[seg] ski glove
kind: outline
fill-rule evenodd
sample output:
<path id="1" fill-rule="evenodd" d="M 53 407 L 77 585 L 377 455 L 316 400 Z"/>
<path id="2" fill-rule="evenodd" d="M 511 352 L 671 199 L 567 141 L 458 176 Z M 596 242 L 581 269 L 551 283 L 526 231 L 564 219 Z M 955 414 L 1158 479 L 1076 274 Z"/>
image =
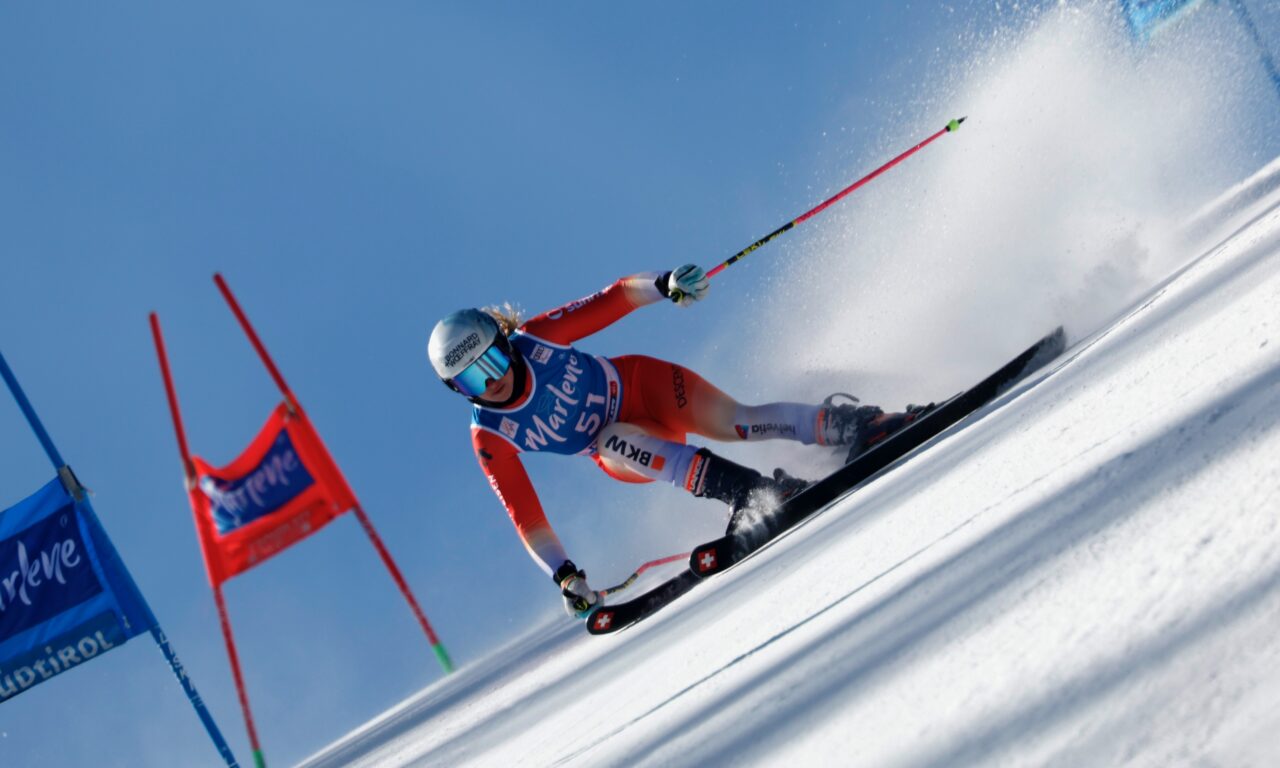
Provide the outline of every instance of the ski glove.
<path id="1" fill-rule="evenodd" d="M 584 618 L 588 616 L 600 602 L 600 597 L 598 593 L 590 588 L 587 581 L 585 572 L 581 571 L 570 561 L 565 561 L 556 572 L 556 578 L 561 588 L 566 611 L 571 617 Z"/>
<path id="2" fill-rule="evenodd" d="M 667 282 L 667 293 L 673 301 L 684 308 L 705 297 L 709 289 L 709 279 L 702 268 L 694 264 L 686 264 L 676 269 L 670 273 Z"/>

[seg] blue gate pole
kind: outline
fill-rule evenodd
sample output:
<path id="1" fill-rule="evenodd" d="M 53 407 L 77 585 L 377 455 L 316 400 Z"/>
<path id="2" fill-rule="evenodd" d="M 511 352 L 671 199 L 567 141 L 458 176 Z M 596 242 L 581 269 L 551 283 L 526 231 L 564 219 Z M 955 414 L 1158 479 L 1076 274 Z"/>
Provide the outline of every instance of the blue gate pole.
<path id="1" fill-rule="evenodd" d="M 1271 55 L 1254 22 L 1251 15 L 1242 0 L 1227 0 L 1229 4 L 1242 24 L 1258 50 L 1261 62 L 1278 94 L 1280 96 L 1280 69 Z"/>
<path id="2" fill-rule="evenodd" d="M 229 768 L 240 768 L 238 763 L 208 710 L 199 695 L 163 631 L 157 622 L 151 629 L 152 636 L 170 665 L 182 688 L 192 704 L 219 752 Z"/>
<path id="3" fill-rule="evenodd" d="M 147 613 L 152 619 L 150 632 L 169 664 L 214 744 L 229 768 L 240 768 L 238 763 L 212 717 L 185 671 L 141 593 L 135 586 L 138 595 Z M 2 353 L 0 353 L 0 373 L 54 467 L 65 484 L 70 483 L 76 486 L 67 489 L 82 501 L 84 494 L 69 467 L 63 460 L 9 366 Z"/>
<path id="4" fill-rule="evenodd" d="M 65 463 L 53 443 L 11 370 L 2 353 L 0 353 L 0 376 L 2 376 L 33 431 L 43 447 L 55 469 L 60 472 Z"/>

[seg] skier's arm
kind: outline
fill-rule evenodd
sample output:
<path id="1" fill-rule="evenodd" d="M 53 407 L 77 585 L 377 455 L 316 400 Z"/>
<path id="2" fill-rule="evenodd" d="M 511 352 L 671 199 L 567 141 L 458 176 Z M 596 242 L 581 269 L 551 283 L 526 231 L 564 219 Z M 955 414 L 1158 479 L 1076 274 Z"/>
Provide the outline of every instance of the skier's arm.
<path id="1" fill-rule="evenodd" d="M 661 301 L 669 295 L 668 282 L 670 273 L 652 272 L 623 277 L 596 294 L 569 303 L 533 318 L 520 327 L 522 331 L 554 343 L 567 345 L 601 330 L 638 308 Z"/>
<path id="2" fill-rule="evenodd" d="M 536 493 L 514 447 L 496 434 L 473 426 L 472 431 L 473 447 L 478 461 L 496 495 L 507 511 L 525 547 L 533 559 L 550 577 L 554 577 L 557 571 L 568 559 L 560 542 L 546 517 Z"/>

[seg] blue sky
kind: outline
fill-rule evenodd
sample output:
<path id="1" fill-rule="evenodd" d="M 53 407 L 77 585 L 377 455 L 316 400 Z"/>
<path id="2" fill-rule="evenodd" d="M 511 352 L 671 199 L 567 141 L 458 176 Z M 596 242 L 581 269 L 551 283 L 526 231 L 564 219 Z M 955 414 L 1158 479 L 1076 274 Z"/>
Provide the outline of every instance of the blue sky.
<path id="1" fill-rule="evenodd" d="M 242 761 L 250 754 L 192 525 L 146 316 L 159 311 L 194 452 L 220 465 L 240 453 L 278 398 L 209 278 L 222 271 L 334 454 L 452 654 L 462 664 L 560 609 L 556 591 L 528 558 L 471 457 L 465 407 L 432 377 L 423 350 L 433 321 L 456 308 L 510 299 L 535 312 L 591 292 L 624 274 L 720 261 L 965 111 L 941 86 L 998 24 L 1022 24 L 1039 3 L 956 2 L 671 4 L 624 7 L 385 3 L 9 4 L 0 10 L 0 345 L 66 457 L 94 492 L 97 510 Z M 226 594 L 266 756 L 275 765 L 300 759 L 439 676 L 428 646 L 351 516 L 227 585 Z M 0 709 L 0 765 L 214 765 L 217 759 L 160 656 L 145 638 L 24 694 Z M 694 365 L 715 355 L 752 309 L 742 298 L 786 265 L 787 245 L 769 246 L 718 279 L 710 301 L 688 312 L 656 306 L 582 345 L 594 353 L 648 353 Z M 606 581 L 625 576 L 637 553 L 623 541 L 614 553 L 598 551 L 613 524 L 647 492 L 617 485 L 580 460 L 541 458 L 527 464 L 572 555 Z M 15 407 L 0 407 L 0 506 L 8 506 L 50 479 L 50 471 Z M 1280 22 L 1263 15 L 1258 22 L 1271 41 Z"/>

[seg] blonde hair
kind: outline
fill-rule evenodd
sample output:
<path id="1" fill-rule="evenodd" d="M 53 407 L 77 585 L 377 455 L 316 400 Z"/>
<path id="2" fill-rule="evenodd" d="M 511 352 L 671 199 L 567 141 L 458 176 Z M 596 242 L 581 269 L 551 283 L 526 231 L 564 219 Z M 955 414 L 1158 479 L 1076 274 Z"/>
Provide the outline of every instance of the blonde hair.
<path id="1" fill-rule="evenodd" d="M 504 302 L 500 305 L 490 305 L 480 310 L 492 317 L 497 323 L 503 335 L 508 336 L 519 328 L 524 322 L 523 312 L 516 306 L 509 302 Z"/>

